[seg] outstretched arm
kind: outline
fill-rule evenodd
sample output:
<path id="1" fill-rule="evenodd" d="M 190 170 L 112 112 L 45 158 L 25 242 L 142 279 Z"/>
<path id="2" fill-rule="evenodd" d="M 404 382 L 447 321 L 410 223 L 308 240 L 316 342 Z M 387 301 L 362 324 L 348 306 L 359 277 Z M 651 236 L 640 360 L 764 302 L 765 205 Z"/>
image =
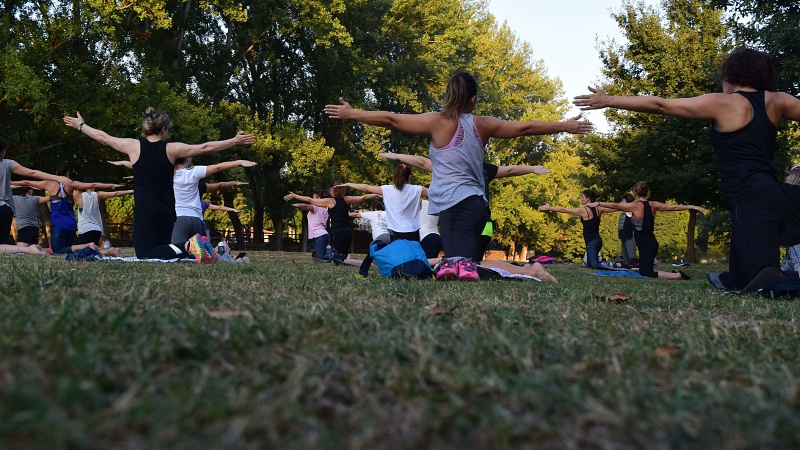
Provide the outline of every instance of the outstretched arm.
<path id="1" fill-rule="evenodd" d="M 387 152 L 379 153 L 379 156 L 389 159 L 399 161 L 403 163 L 432 173 L 432 164 L 429 158 L 416 155 L 411 155 Z"/>
<path id="2" fill-rule="evenodd" d="M 313 212 L 314 208 L 313 205 L 312 205 L 305 203 L 293 203 L 292 206 L 301 210 L 309 212 Z"/>
<path id="3" fill-rule="evenodd" d="M 101 130 L 96 129 L 87 125 L 79 112 L 76 112 L 77 117 L 65 116 L 63 119 L 65 124 L 80 131 L 101 144 L 109 146 L 115 150 L 125 154 L 131 157 L 132 154 L 136 154 L 139 150 L 139 141 L 134 139 L 124 138 L 119 138 L 112 136 Z"/>
<path id="4" fill-rule="evenodd" d="M 283 197 L 285 201 L 296 200 L 307 203 L 317 206 L 329 208 L 333 208 L 335 205 L 335 201 L 331 198 L 315 198 L 303 196 L 291 192 Z"/>
<path id="5" fill-rule="evenodd" d="M 581 115 L 560 122 L 528 121 L 526 122 L 501 120 L 490 116 L 484 116 L 476 117 L 475 122 L 478 129 L 484 142 L 488 142 L 491 137 L 503 139 L 513 138 L 523 136 L 556 134 L 564 132 L 575 134 L 588 134 L 593 128 L 593 124 L 588 121 L 580 121 Z"/>
<path id="6" fill-rule="evenodd" d="M 707 211 L 706 209 L 698 206 L 692 205 L 679 205 L 669 204 L 651 201 L 651 208 L 656 211 L 679 211 L 694 210 L 703 213 Z"/>
<path id="7" fill-rule="evenodd" d="M 207 209 L 212 210 L 224 211 L 237 213 L 237 214 L 242 212 L 243 211 L 237 209 L 221 205 L 216 205 L 210 204 Z"/>
<path id="8" fill-rule="evenodd" d="M 75 190 L 83 191 L 89 189 L 112 189 L 121 187 L 125 186 L 122 184 L 100 183 L 96 182 L 90 183 L 86 183 L 73 181 L 70 186 Z"/>
<path id="9" fill-rule="evenodd" d="M 324 111 L 331 119 L 346 120 L 353 120 L 371 125 L 379 126 L 412 134 L 430 134 L 437 128 L 441 114 L 433 112 L 418 114 L 397 114 L 385 111 L 367 111 L 355 109 L 347 102 L 339 97 L 339 104 L 332 104 L 326 105 Z"/>
<path id="10" fill-rule="evenodd" d="M 589 110 L 600 109 L 608 107 L 639 112 L 660 114 L 691 119 L 709 119 L 718 120 L 722 119 L 728 114 L 736 114 L 736 109 L 731 107 L 737 99 L 730 94 L 716 93 L 687 98 L 666 99 L 656 96 L 610 96 L 597 89 L 589 87 L 591 93 L 574 97 L 573 103 L 582 110 Z"/>
<path id="11" fill-rule="evenodd" d="M 228 181 L 228 182 L 206 183 L 206 193 L 215 192 L 227 188 L 231 187 L 248 185 L 248 182 L 234 181 Z"/>
<path id="12" fill-rule="evenodd" d="M 253 143 L 255 139 L 253 134 L 247 134 L 240 132 L 232 138 L 220 141 L 212 141 L 201 144 L 192 145 L 183 143 L 167 143 L 167 153 L 173 161 L 178 158 L 185 157 L 192 157 L 211 154 L 227 149 L 236 145 L 249 145 Z"/>
<path id="13" fill-rule="evenodd" d="M 356 218 L 363 218 L 362 214 L 359 212 L 350 212 L 348 213 L 349 217 Z"/>
<path id="14" fill-rule="evenodd" d="M 537 208 L 541 211 L 549 211 L 568 214 L 578 216 L 582 218 L 588 217 L 587 213 L 585 208 L 566 208 L 554 206 L 551 206 L 547 204 L 543 204 Z"/>
<path id="15" fill-rule="evenodd" d="M 358 190 L 371 193 L 372 194 L 382 195 L 382 190 L 380 186 L 374 186 L 361 183 L 345 183 L 340 185 L 334 186 L 335 188 L 342 187 L 349 187 Z"/>
<path id="16" fill-rule="evenodd" d="M 499 166 L 495 178 L 500 178 L 518 176 L 534 173 L 537 174 L 548 174 L 552 172 L 545 167 L 540 165 L 531 166 L 527 165 L 512 165 L 510 166 Z"/>
<path id="17" fill-rule="evenodd" d="M 596 207 L 605 209 L 609 211 L 613 211 L 613 210 L 629 212 L 633 213 L 637 213 L 639 209 L 643 208 L 639 202 L 627 203 L 600 202 L 599 202 L 596 202 L 585 205 L 591 207 Z"/>
<path id="18" fill-rule="evenodd" d="M 118 166 L 129 168 L 129 169 L 132 168 L 132 163 L 129 161 L 123 161 L 125 160 L 117 161 L 109 161 L 111 160 L 107 161 L 107 162 L 113 165 Z"/>
<path id="19" fill-rule="evenodd" d="M 345 199 L 348 205 L 353 205 L 360 202 L 369 200 L 381 197 L 379 194 L 372 193 L 367 195 L 359 196 L 346 196 Z"/>
<path id="20" fill-rule="evenodd" d="M 63 176 L 59 176 L 36 170 L 30 169 L 21 165 L 15 161 L 12 167 L 12 173 L 17 175 L 24 176 L 41 180 L 49 180 L 61 183 L 66 184 L 73 182 L 68 178 Z M 39 187 L 31 184 L 30 183 L 28 186 Z M 45 189 L 42 186 L 41 189 Z"/>
<path id="21" fill-rule="evenodd" d="M 132 190 L 121 190 L 119 191 L 98 191 L 97 193 L 98 199 L 103 200 L 114 197 L 118 197 L 127 195 L 131 195 L 135 192 Z"/>
<path id="22" fill-rule="evenodd" d="M 11 187 L 17 187 L 26 186 L 47 191 L 47 188 L 49 183 L 45 181 L 27 180 L 18 180 L 14 181 L 11 181 Z"/>
<path id="23" fill-rule="evenodd" d="M 219 164 L 211 165 L 206 167 L 206 176 L 210 176 L 219 172 L 229 170 L 238 167 L 254 167 L 257 163 L 252 161 L 244 160 L 236 160 L 234 161 L 224 162 Z"/>

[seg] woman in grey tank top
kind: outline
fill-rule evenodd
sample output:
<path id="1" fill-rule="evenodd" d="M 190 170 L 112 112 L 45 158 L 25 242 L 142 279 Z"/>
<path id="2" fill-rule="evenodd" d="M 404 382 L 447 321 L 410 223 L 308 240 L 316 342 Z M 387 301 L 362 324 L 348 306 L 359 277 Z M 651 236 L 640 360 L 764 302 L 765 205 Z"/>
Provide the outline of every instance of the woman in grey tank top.
<path id="1" fill-rule="evenodd" d="M 505 139 L 524 136 L 562 133 L 585 134 L 592 130 L 592 123 L 579 120 L 580 116 L 559 122 L 501 120 L 490 116 L 475 116 L 471 114 L 477 102 L 477 82 L 469 73 L 459 71 L 448 80 L 442 111 L 414 114 L 397 114 L 386 111 L 367 111 L 355 109 L 340 97 L 339 104 L 326 105 L 325 114 L 334 119 L 351 120 L 413 134 L 427 135 L 431 137 L 429 155 L 432 162 L 433 177 L 429 193 L 430 213 L 439 214 L 442 240 L 446 257 L 440 265 L 436 278 L 443 279 L 477 280 L 475 261 L 479 259 L 479 238 L 486 222 L 486 202 L 482 172 L 483 148 L 491 137 Z"/>

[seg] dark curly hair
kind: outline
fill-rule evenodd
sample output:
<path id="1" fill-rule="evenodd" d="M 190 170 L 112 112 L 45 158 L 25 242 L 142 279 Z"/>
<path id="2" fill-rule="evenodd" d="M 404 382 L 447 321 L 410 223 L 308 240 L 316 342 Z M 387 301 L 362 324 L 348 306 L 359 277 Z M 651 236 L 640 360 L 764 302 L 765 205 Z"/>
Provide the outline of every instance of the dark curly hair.
<path id="1" fill-rule="evenodd" d="M 772 63 L 770 56 L 765 53 L 755 50 L 747 48 L 741 48 L 732 52 L 725 60 L 720 69 L 720 77 L 722 80 L 735 85 L 745 86 L 759 90 L 773 91 L 777 90 L 777 73 Z"/>

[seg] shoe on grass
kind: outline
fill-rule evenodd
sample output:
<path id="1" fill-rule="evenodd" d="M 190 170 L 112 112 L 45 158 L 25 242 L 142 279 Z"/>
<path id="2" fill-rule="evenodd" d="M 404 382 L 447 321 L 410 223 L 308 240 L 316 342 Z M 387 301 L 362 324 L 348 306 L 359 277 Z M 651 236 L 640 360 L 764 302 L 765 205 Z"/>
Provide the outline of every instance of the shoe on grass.
<path id="1" fill-rule="evenodd" d="M 460 259 L 457 263 L 458 269 L 458 280 L 463 281 L 478 281 L 480 278 L 477 271 L 477 267 L 475 263 L 470 258 Z"/>
<path id="2" fill-rule="evenodd" d="M 436 275 L 436 280 L 449 280 L 458 279 L 459 275 L 459 267 L 456 261 L 449 258 L 442 258 Z"/>
<path id="3" fill-rule="evenodd" d="M 197 263 L 209 263 L 214 261 L 211 256 L 201 240 L 201 234 L 197 234 L 189 239 L 188 253 L 195 258 Z"/>

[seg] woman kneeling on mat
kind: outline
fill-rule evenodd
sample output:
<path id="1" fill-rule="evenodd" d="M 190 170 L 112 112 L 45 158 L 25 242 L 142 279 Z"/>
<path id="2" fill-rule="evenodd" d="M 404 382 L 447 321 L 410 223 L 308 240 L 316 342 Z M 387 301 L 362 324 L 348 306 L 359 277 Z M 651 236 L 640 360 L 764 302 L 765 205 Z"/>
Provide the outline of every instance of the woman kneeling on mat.
<path id="1" fill-rule="evenodd" d="M 653 278 L 670 279 L 690 279 L 688 275 L 680 271 L 674 272 L 654 271 L 653 267 L 655 258 L 658 252 L 659 245 L 654 234 L 654 220 L 656 211 L 680 211 L 693 210 L 705 213 L 707 209 L 692 205 L 674 205 L 647 200 L 649 193 L 649 188 L 646 182 L 640 181 L 634 187 L 635 202 L 631 203 L 620 203 L 598 202 L 587 205 L 593 207 L 609 208 L 632 213 L 632 219 L 634 226 L 634 236 L 638 248 L 640 261 L 639 274 Z"/>

